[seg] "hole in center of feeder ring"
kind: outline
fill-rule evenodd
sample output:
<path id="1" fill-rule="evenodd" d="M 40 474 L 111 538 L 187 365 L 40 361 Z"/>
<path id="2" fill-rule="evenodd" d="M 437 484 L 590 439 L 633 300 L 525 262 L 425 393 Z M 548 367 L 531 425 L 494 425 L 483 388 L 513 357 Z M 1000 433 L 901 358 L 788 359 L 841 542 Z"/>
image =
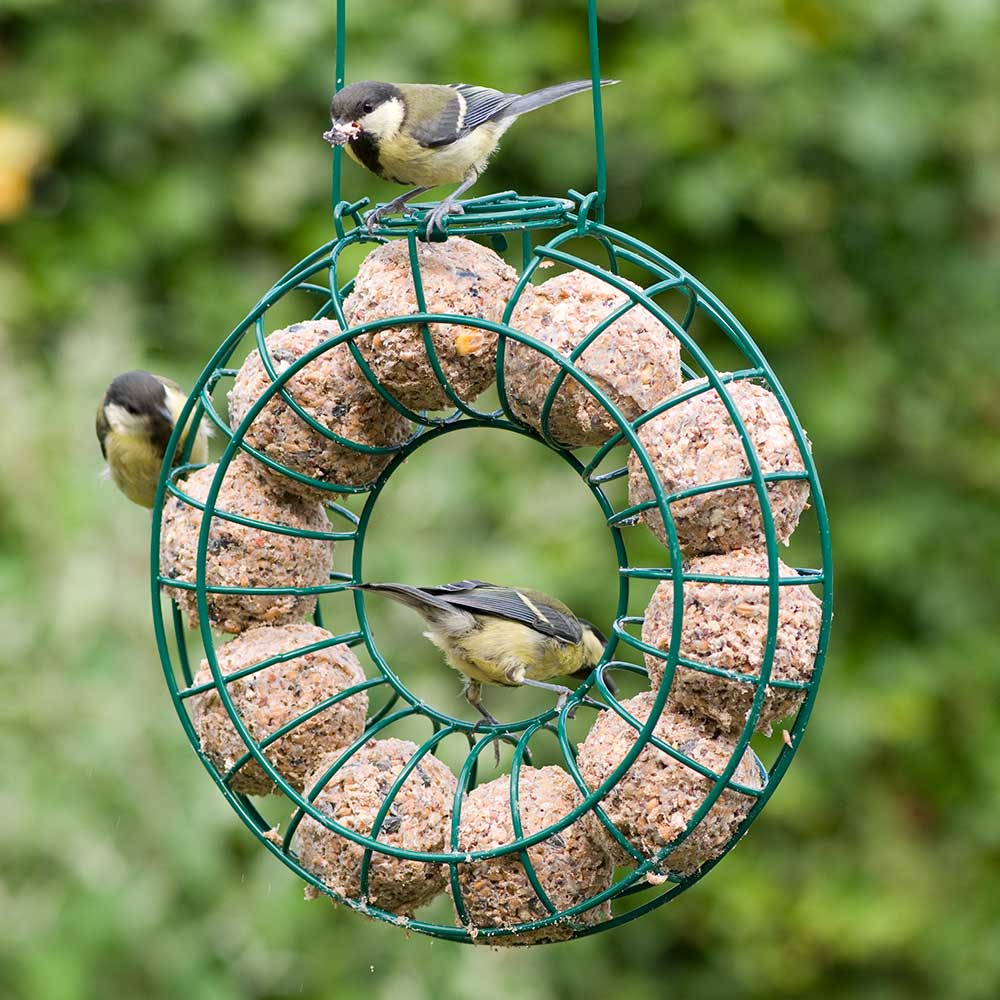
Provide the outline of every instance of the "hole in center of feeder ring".
<path id="1" fill-rule="evenodd" d="M 587 485 L 559 455 L 533 439 L 495 428 L 464 428 L 462 433 L 450 432 L 416 450 L 387 482 L 376 502 L 364 540 L 361 577 L 366 582 L 397 582 L 415 586 L 434 586 L 465 579 L 483 580 L 499 585 L 541 591 L 567 604 L 577 616 L 592 621 L 604 634 L 610 634 L 618 599 L 618 561 L 603 513 Z M 443 653 L 423 635 L 429 627 L 417 612 L 375 592 L 363 597 L 374 644 L 394 674 L 415 697 L 442 714 L 472 723 L 479 717 L 462 696 L 463 676 L 446 664 Z M 555 705 L 556 694 L 531 688 L 483 685 L 483 703 L 503 723 L 514 723 L 542 713 Z M 593 709 L 580 710 L 576 721 L 586 730 L 592 721 Z M 578 680 L 552 677 L 551 681 L 576 687 Z"/>

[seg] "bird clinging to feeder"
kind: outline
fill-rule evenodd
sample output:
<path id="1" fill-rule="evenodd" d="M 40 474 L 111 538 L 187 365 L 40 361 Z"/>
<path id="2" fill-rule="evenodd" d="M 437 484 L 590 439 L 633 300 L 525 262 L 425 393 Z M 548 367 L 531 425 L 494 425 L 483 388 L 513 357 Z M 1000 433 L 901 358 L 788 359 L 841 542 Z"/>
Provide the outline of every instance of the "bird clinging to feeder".
<path id="1" fill-rule="evenodd" d="M 148 508 L 154 507 L 160 472 L 167 446 L 187 399 L 175 381 L 140 370 L 133 370 L 117 376 L 110 384 L 97 411 L 96 431 L 102 453 L 108 464 L 108 474 L 122 493 L 135 504 Z M 190 463 L 203 465 L 208 458 L 207 425 L 203 423 L 199 428 L 190 452 Z M 187 432 L 184 431 L 177 454 L 182 455 Z"/>
<path id="2" fill-rule="evenodd" d="M 592 623 L 577 617 L 565 604 L 541 592 L 499 586 L 476 580 L 465 580 L 435 587 L 419 588 L 396 583 L 367 583 L 352 588 L 382 594 L 417 611 L 431 628 L 424 635 L 444 652 L 448 664 L 465 676 L 465 697 L 490 725 L 500 724 L 481 702 L 481 685 L 530 686 L 558 693 L 556 710 L 560 712 L 572 690 L 550 681 L 561 676 L 584 676 L 600 662 L 607 640 Z"/>

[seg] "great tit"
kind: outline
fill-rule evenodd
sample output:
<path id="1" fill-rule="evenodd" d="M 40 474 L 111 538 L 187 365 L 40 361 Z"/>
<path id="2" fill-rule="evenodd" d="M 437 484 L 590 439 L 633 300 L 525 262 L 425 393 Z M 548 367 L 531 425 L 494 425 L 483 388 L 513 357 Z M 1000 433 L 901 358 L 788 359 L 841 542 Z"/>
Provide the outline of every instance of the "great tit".
<path id="1" fill-rule="evenodd" d="M 96 430 L 102 453 L 107 462 L 110 477 L 125 496 L 138 505 L 149 508 L 154 506 L 158 481 L 168 441 L 187 398 L 178 385 L 170 379 L 137 370 L 118 375 L 109 386 L 97 411 Z M 207 429 L 202 423 L 192 447 L 190 461 L 196 464 L 204 464 L 208 458 Z M 178 449 L 179 458 L 186 436 L 185 431 Z"/>
<path id="2" fill-rule="evenodd" d="M 444 652 L 447 663 L 465 676 L 464 696 L 489 724 L 499 724 L 482 703 L 481 685 L 530 686 L 558 693 L 556 709 L 561 710 L 572 690 L 549 679 L 562 676 L 584 677 L 600 662 L 607 640 L 593 624 L 577 617 L 564 603 L 537 591 L 499 586 L 479 580 L 464 580 L 435 587 L 416 587 L 395 583 L 367 583 L 350 588 L 382 594 L 415 610 L 431 628 L 424 635 Z"/>
<path id="3" fill-rule="evenodd" d="M 435 227 L 443 230 L 445 216 L 464 212 L 457 199 L 474 184 L 485 169 L 503 134 L 520 115 L 592 88 L 591 80 L 580 80 L 552 86 L 522 95 L 471 85 L 396 84 L 367 80 L 349 85 L 334 95 L 330 110 L 332 126 L 323 136 L 332 146 L 345 146 L 350 157 L 382 179 L 414 187 L 390 202 L 368 214 L 366 227 L 372 232 L 384 215 L 403 210 L 408 200 L 442 184 L 458 184 L 457 188 L 431 211 L 426 222 L 428 235 Z M 602 79 L 601 86 L 620 82 Z"/>

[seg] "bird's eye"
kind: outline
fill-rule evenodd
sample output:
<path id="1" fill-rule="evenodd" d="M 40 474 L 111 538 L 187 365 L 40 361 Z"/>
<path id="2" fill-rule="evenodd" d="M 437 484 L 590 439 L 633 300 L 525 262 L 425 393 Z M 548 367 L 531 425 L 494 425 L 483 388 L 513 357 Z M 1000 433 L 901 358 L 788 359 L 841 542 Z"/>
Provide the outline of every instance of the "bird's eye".
<path id="1" fill-rule="evenodd" d="M 363 103 L 362 109 L 365 114 L 370 114 L 374 110 L 374 106 L 371 101 L 367 101 Z"/>

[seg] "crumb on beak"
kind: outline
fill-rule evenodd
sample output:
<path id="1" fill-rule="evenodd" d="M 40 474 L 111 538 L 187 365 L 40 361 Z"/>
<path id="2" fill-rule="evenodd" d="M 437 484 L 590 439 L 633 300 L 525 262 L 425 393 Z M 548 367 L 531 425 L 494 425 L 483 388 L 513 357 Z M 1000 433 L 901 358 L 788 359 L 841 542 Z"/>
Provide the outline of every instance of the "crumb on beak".
<path id="1" fill-rule="evenodd" d="M 323 133 L 323 138 L 333 146 L 341 146 L 355 139 L 357 139 L 361 132 L 361 126 L 356 122 L 334 122 L 329 130 Z"/>

